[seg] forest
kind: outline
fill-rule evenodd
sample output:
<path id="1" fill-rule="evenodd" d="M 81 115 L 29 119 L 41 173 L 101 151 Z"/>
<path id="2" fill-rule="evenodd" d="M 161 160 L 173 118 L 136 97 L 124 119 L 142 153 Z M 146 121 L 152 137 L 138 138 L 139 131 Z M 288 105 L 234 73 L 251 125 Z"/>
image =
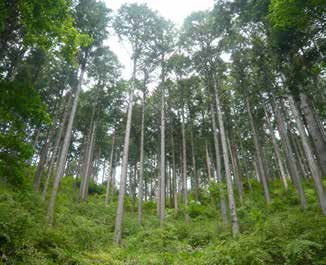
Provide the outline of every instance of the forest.
<path id="1" fill-rule="evenodd" d="M 192 12 L 179 27 L 146 4 L 125 2 L 115 13 L 109 4 L 99 0 L 0 0 L 0 265 L 32 265 L 53 264 L 76 265 L 114 264 L 145 265 L 149 264 L 202 265 L 293 265 L 326 264 L 326 60 L 326 1 L 319 0 L 215 0 L 212 10 Z M 121 74 L 126 70 L 108 44 L 112 38 L 118 38 L 121 45 L 130 48 L 130 71 L 128 79 Z"/>

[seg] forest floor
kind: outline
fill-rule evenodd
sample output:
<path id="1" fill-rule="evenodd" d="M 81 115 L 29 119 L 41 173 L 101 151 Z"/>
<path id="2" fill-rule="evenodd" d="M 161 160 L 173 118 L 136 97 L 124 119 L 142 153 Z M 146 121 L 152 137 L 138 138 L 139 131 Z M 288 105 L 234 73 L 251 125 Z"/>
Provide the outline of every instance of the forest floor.
<path id="1" fill-rule="evenodd" d="M 54 264 L 170 264 L 182 265 L 223 264 L 291 264 L 295 265 L 326 264 L 326 218 L 320 214 L 311 183 L 304 183 L 309 208 L 304 211 L 300 209 L 297 197 L 293 190 L 285 192 L 278 181 L 271 182 L 272 204 L 267 207 L 263 201 L 263 196 L 258 183 L 253 183 L 255 192 L 246 191 L 244 204 L 237 209 L 241 235 L 234 239 L 230 232 L 230 227 L 226 227 L 221 223 L 217 202 L 206 192 L 201 192 L 200 205 L 191 200 L 187 209 L 181 209 L 177 215 L 173 209 L 166 209 L 166 221 L 163 228 L 159 228 L 159 221 L 156 215 L 156 205 L 152 202 L 144 202 L 144 216 L 142 226 L 137 223 L 137 210 L 132 211 L 131 199 L 127 196 L 125 203 L 125 212 L 123 222 L 123 240 L 121 246 L 113 245 L 114 220 L 116 203 L 112 201 L 109 207 L 104 206 L 104 186 L 91 185 L 88 203 L 77 203 L 77 193 L 71 192 L 73 185 L 73 178 L 64 178 L 61 184 L 57 205 L 55 223 L 53 227 L 46 225 L 45 213 L 46 205 L 37 194 L 33 193 L 28 185 L 22 189 L 0 188 L 0 264 L 27 264 L 31 265 Z M 186 210 L 190 217 L 189 223 L 185 223 L 184 216 Z"/>

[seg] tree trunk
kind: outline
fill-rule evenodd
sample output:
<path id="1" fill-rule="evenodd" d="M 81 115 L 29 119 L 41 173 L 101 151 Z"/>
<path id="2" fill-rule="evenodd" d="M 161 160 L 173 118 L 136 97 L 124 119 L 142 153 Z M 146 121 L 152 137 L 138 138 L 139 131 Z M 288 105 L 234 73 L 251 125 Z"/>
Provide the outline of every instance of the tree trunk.
<path id="1" fill-rule="evenodd" d="M 304 178 L 308 179 L 310 175 L 309 168 L 309 166 L 307 166 L 305 156 L 300 147 L 300 143 L 297 138 L 299 136 L 294 133 L 289 132 L 289 135 L 290 143 L 292 143 L 293 150 L 296 157 L 297 165 L 299 165 L 299 169 L 301 173 L 300 176 L 304 177 Z"/>
<path id="2" fill-rule="evenodd" d="M 300 93 L 300 96 L 301 106 L 306 120 L 309 133 L 310 134 L 313 141 L 316 152 L 316 156 L 320 166 L 323 175 L 326 175 L 326 144 L 325 137 L 320 129 L 319 123 L 320 122 L 316 120 L 316 115 L 314 115 L 314 111 L 309 103 L 308 97 L 303 93 Z"/>
<path id="3" fill-rule="evenodd" d="M 136 73 L 137 57 L 138 56 L 134 55 L 134 60 L 132 80 L 132 88 L 130 92 L 129 101 L 128 111 L 127 116 L 127 121 L 124 141 L 123 152 L 122 164 L 120 180 L 118 201 L 115 224 L 114 238 L 114 242 L 117 244 L 121 243 L 122 226 L 123 210 L 126 185 L 127 171 L 128 162 L 129 146 L 130 137 L 131 123 L 132 116 L 133 100 L 134 90 L 136 86 L 135 81 L 136 83 Z"/>
<path id="4" fill-rule="evenodd" d="M 286 178 L 285 168 L 284 168 L 281 154 L 280 149 L 277 142 L 274 132 L 274 130 L 270 121 L 269 115 L 268 115 L 266 107 L 264 106 L 265 117 L 266 119 L 267 125 L 271 135 L 272 141 L 278 164 L 278 166 L 280 170 L 282 183 L 286 191 L 287 189 L 288 191 L 288 184 Z"/>
<path id="5" fill-rule="evenodd" d="M 141 115 L 141 129 L 140 150 L 140 162 L 139 177 L 138 198 L 138 223 L 141 224 L 142 222 L 142 213 L 143 193 L 143 186 L 144 166 L 144 129 L 145 109 L 146 89 L 147 80 L 147 76 L 145 73 L 143 92 L 142 103 L 141 101 L 142 106 Z"/>
<path id="6" fill-rule="evenodd" d="M 296 164 L 296 162 L 294 158 L 293 153 L 287 133 L 285 127 L 284 123 L 284 119 L 281 112 L 280 112 L 277 101 L 273 98 L 273 106 L 275 113 L 276 122 L 281 138 L 285 152 L 288 167 L 291 178 L 298 192 L 302 208 L 306 210 L 307 206 L 306 201 L 303 189 Z"/>
<path id="7" fill-rule="evenodd" d="M 254 120 L 252 115 L 250 106 L 249 99 L 250 98 L 246 97 L 246 103 L 249 120 L 252 133 L 252 137 L 253 137 L 256 154 L 257 163 L 257 167 L 259 174 L 260 179 L 263 186 L 265 200 L 267 204 L 270 204 L 270 197 L 268 185 L 262 157 L 263 156 L 261 148 L 256 131 L 255 125 L 254 124 Z"/>
<path id="8" fill-rule="evenodd" d="M 198 202 L 199 200 L 199 194 L 198 196 L 199 189 L 199 185 L 197 171 L 196 165 L 195 150 L 193 135 L 193 131 L 191 129 L 191 141 L 192 157 L 193 175 L 194 183 L 195 201 Z"/>
<path id="9" fill-rule="evenodd" d="M 323 185 L 321 179 L 321 173 L 315 160 L 314 161 L 313 153 L 309 144 L 309 140 L 306 134 L 303 122 L 302 121 L 298 110 L 296 106 L 293 98 L 291 94 L 288 97 L 292 114 L 293 114 L 300 136 L 304 150 L 306 154 L 307 161 L 309 166 L 312 177 L 314 181 L 315 187 L 317 194 L 319 202 L 323 215 L 326 215 L 326 200 Z"/>
<path id="10" fill-rule="evenodd" d="M 221 215 L 223 223 L 226 224 L 228 223 L 226 205 L 224 194 L 224 191 L 222 185 L 221 164 L 220 150 L 219 146 L 216 121 L 215 113 L 213 105 L 213 103 L 212 102 L 210 106 L 211 110 L 211 115 L 213 131 L 214 146 L 215 151 L 216 165 L 216 172 L 217 182 L 219 183 L 220 199 Z M 208 157 L 209 159 L 209 155 L 208 153 Z"/>
<path id="11" fill-rule="evenodd" d="M 55 116 L 53 125 L 50 127 L 48 132 L 46 141 L 43 146 L 41 152 L 37 169 L 34 176 L 33 187 L 34 191 L 38 192 L 40 188 L 43 172 L 48 158 L 49 148 L 50 150 L 51 143 L 55 129 L 56 123 L 57 118 Z"/>
<path id="12" fill-rule="evenodd" d="M 78 101 L 81 90 L 85 69 L 87 54 L 85 56 L 85 60 L 81 66 L 80 77 L 79 75 L 79 80 L 75 94 L 68 123 L 65 134 L 64 141 L 62 147 L 61 153 L 57 167 L 57 171 L 54 180 L 53 187 L 52 191 L 47 210 L 47 215 L 48 223 L 53 224 L 54 210 L 60 180 L 63 175 L 64 169 L 65 164 L 70 143 L 73 123 L 75 116 Z"/>
<path id="13" fill-rule="evenodd" d="M 208 180 L 207 183 L 208 185 L 211 180 L 212 178 L 211 168 L 212 170 L 211 162 L 209 154 L 207 142 L 206 141 L 205 146 L 206 160 L 206 164 L 208 176 Z"/>
<path id="14" fill-rule="evenodd" d="M 174 138 L 173 133 L 173 129 L 171 125 L 171 137 L 172 155 L 172 185 L 173 203 L 173 207 L 177 212 L 177 207 L 178 207 L 177 203 L 178 199 L 177 188 L 176 169 L 175 153 Z"/>
<path id="15" fill-rule="evenodd" d="M 113 158 L 115 146 L 115 133 L 116 135 L 115 129 L 112 136 L 112 143 L 110 156 L 108 172 L 107 183 L 106 192 L 105 203 L 106 207 L 108 206 L 109 202 L 110 187 L 112 175 Z"/>
<path id="16" fill-rule="evenodd" d="M 245 151 L 243 147 L 243 145 L 240 137 L 240 151 L 243 158 L 244 168 L 245 166 L 245 173 L 248 186 L 250 192 L 252 192 L 252 186 L 250 181 L 249 172 L 248 166 L 247 153 L 243 152 Z"/>
<path id="17" fill-rule="evenodd" d="M 160 220 L 160 226 L 162 227 L 164 223 L 165 215 L 165 92 L 164 85 L 165 79 L 164 81 L 165 76 L 164 71 L 164 67 L 162 67 L 161 98 L 161 145 L 160 152 L 161 150 L 160 159 L 160 186 L 159 184 L 160 190 L 160 208 L 159 212 Z M 163 62 L 164 62 L 164 57 L 162 58 Z"/>
<path id="18" fill-rule="evenodd" d="M 233 169 L 234 176 L 238 192 L 239 199 L 241 206 L 243 203 L 243 194 L 242 185 L 242 181 L 238 167 L 237 160 L 237 155 L 235 147 L 235 145 L 230 143 L 229 137 L 227 137 L 227 138 L 229 149 L 231 160 L 231 162 Z"/>
<path id="19" fill-rule="evenodd" d="M 220 131 L 222 146 L 223 156 L 226 175 L 227 191 L 228 195 L 229 207 L 231 216 L 232 226 L 232 233 L 235 238 L 239 233 L 239 227 L 237 217 L 236 207 L 233 190 L 229 160 L 227 147 L 227 143 L 224 126 L 222 110 L 221 109 L 219 97 L 217 90 L 217 86 L 214 74 L 213 77 L 213 85 L 215 97 L 217 111 Z"/>
<path id="20" fill-rule="evenodd" d="M 94 143 L 95 133 L 96 129 L 96 125 L 95 121 L 91 120 L 91 124 L 89 130 L 89 137 L 87 137 L 87 142 L 88 140 L 86 151 L 84 155 L 85 157 L 83 164 L 83 167 L 81 177 L 80 189 L 79 200 L 81 201 L 85 201 L 87 196 L 88 190 L 88 181 L 90 168 L 90 164 L 92 161 L 92 154 Z M 92 120 L 94 118 L 93 114 L 92 116 Z"/>
<path id="21" fill-rule="evenodd" d="M 45 182 L 42 193 L 42 200 L 45 200 L 46 194 L 50 179 L 53 173 L 54 165 L 57 155 L 58 157 L 60 147 L 60 143 L 62 138 L 64 129 L 65 129 L 68 118 L 69 110 L 73 98 L 71 94 L 70 93 L 67 95 L 68 99 L 67 104 L 64 110 L 64 111 L 60 125 L 56 136 L 54 148 L 53 149 L 49 167 L 48 168 Z"/>
<path id="22" fill-rule="evenodd" d="M 93 129 L 91 137 L 90 154 L 88 163 L 85 165 L 87 165 L 86 169 L 85 182 L 83 192 L 83 196 L 82 200 L 86 201 L 88 196 L 88 192 L 89 182 L 91 178 L 92 172 L 93 171 L 95 162 L 94 157 L 95 144 L 96 136 L 95 138 L 97 126 L 97 121 L 95 120 L 94 122 Z"/>
<path id="23" fill-rule="evenodd" d="M 187 165 L 186 146 L 186 141 L 185 126 L 184 107 L 182 103 L 182 126 L 182 166 L 183 164 L 182 171 L 182 183 L 183 195 L 182 200 L 183 198 L 183 204 L 186 206 L 188 203 L 187 184 Z M 189 217 L 187 213 L 185 215 L 186 221 L 188 221 Z M 183 103 L 183 99 L 182 97 L 182 101 Z"/>

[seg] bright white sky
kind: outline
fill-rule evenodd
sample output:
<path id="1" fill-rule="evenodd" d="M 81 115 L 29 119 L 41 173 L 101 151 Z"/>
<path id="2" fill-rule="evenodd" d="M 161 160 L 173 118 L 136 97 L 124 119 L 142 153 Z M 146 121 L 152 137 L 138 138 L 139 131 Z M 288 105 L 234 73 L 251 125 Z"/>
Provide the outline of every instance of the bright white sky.
<path id="1" fill-rule="evenodd" d="M 184 19 L 193 12 L 203 10 L 212 9 L 214 4 L 214 0 L 104 0 L 108 8 L 112 9 L 113 11 L 117 11 L 122 4 L 129 3 L 143 3 L 147 4 L 149 8 L 158 11 L 159 14 L 175 23 L 179 28 L 182 24 Z M 111 50 L 118 56 L 120 62 L 125 68 L 123 72 L 123 78 L 129 79 L 131 75 L 131 69 L 130 52 L 126 44 L 119 43 L 118 38 L 111 36 L 106 44 L 110 46 Z"/>

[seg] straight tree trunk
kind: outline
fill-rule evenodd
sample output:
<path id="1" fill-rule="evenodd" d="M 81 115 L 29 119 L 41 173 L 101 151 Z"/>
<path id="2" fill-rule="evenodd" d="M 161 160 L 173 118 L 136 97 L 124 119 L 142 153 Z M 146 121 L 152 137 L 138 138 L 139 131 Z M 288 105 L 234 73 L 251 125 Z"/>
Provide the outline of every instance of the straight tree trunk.
<path id="1" fill-rule="evenodd" d="M 50 199 L 48 204 L 47 211 L 47 219 L 49 224 L 53 224 L 54 211 L 60 180 L 62 178 L 65 164 L 70 143 L 71 139 L 72 129 L 73 123 L 75 116 L 78 101 L 84 76 L 86 63 L 87 53 L 81 66 L 80 74 L 78 83 L 73 102 L 66 130 L 63 144 L 57 167 L 57 171 L 54 180 L 53 187 Z"/>
<path id="2" fill-rule="evenodd" d="M 250 106 L 249 99 L 250 98 L 246 97 L 246 103 L 250 126 L 251 127 L 252 135 L 254 142 L 255 149 L 257 162 L 257 168 L 259 172 L 259 176 L 263 187 L 265 200 L 267 204 L 270 204 L 270 197 L 268 185 L 266 177 L 266 173 L 264 169 L 263 158 L 262 160 L 263 155 L 256 131 L 255 125 L 254 124 L 254 120 L 252 115 Z"/>
<path id="3" fill-rule="evenodd" d="M 212 170 L 211 162 L 208 149 L 208 145 L 206 141 L 205 146 L 206 162 L 207 171 L 208 175 L 208 181 L 207 183 L 208 185 L 211 180 L 212 178 L 211 168 Z"/>
<path id="4" fill-rule="evenodd" d="M 162 87 L 161 104 L 161 146 L 160 151 L 161 149 L 160 162 L 160 192 L 160 220 L 160 224 L 162 227 L 164 223 L 165 213 L 165 101 L 164 90 Z"/>
<path id="5" fill-rule="evenodd" d="M 275 136 L 274 131 L 274 130 L 270 121 L 269 115 L 268 115 L 266 107 L 264 106 L 265 117 L 266 119 L 267 125 L 271 135 L 273 147 L 276 155 L 278 166 L 280 170 L 282 183 L 286 191 L 287 189 L 288 191 L 288 184 L 286 178 L 285 167 L 284 169 L 282 158 L 280 149 Z"/>
<path id="6" fill-rule="evenodd" d="M 42 200 L 45 200 L 46 195 L 50 179 L 53 173 L 54 165 L 56 158 L 59 154 L 60 144 L 63 134 L 65 128 L 67 123 L 69 111 L 73 97 L 70 93 L 67 95 L 68 99 L 67 104 L 64 110 L 62 118 L 56 137 L 54 147 L 53 149 L 49 167 L 48 168 L 45 182 L 42 193 Z"/>
<path id="7" fill-rule="evenodd" d="M 87 138 L 88 141 L 86 150 L 84 163 L 82 172 L 81 177 L 80 191 L 79 198 L 80 201 L 85 201 L 87 196 L 88 190 L 88 181 L 90 170 L 92 159 L 92 154 L 93 150 L 94 142 L 96 127 L 96 123 L 95 121 L 91 121 L 91 125 L 89 129 L 90 131 L 90 137 Z"/>
<path id="8" fill-rule="evenodd" d="M 242 182 L 238 167 L 237 160 L 237 156 L 234 144 L 231 144 L 228 136 L 227 138 L 229 149 L 231 159 L 231 163 L 233 168 L 233 171 L 237 188 L 239 197 L 240 204 L 242 205 L 243 203 L 243 197 Z"/>
<path id="9" fill-rule="evenodd" d="M 298 149 L 298 153 L 300 154 L 300 158 L 305 169 L 306 173 L 306 177 L 309 178 L 311 177 L 311 174 L 309 170 L 309 167 L 304 150 L 300 140 L 300 137 L 294 137 L 293 139 Z M 295 126 L 295 124 L 292 125 Z"/>
<path id="10" fill-rule="evenodd" d="M 288 167 L 291 178 L 298 192 L 302 208 L 305 209 L 307 208 L 307 205 L 303 189 L 296 164 L 296 162 L 294 158 L 293 153 L 288 136 L 287 132 L 286 131 L 284 123 L 284 119 L 278 105 L 278 103 L 273 97 L 273 106 L 275 113 L 276 122 L 281 138 L 285 152 Z"/>
<path id="11" fill-rule="evenodd" d="M 107 183 L 106 190 L 105 203 L 106 207 L 108 206 L 109 202 L 110 187 L 112 175 L 113 158 L 115 146 L 115 133 L 116 135 L 115 129 L 112 136 L 112 143 L 110 155 L 109 165 L 108 172 Z"/>
<path id="12" fill-rule="evenodd" d="M 131 193 L 132 207 L 132 211 L 134 214 L 135 208 L 135 193 L 137 178 L 137 166 L 136 162 L 133 166 L 133 170 L 131 167 L 130 178 L 130 189 Z"/>
<path id="13" fill-rule="evenodd" d="M 172 184 L 173 202 L 173 207 L 177 212 L 177 207 L 178 207 L 177 203 L 178 199 L 177 188 L 176 169 L 175 153 L 174 138 L 173 133 L 173 129 L 171 125 L 171 137 L 172 155 Z"/>
<path id="14" fill-rule="evenodd" d="M 94 124 L 91 139 L 90 154 L 90 158 L 88 163 L 87 164 L 85 180 L 85 185 L 83 191 L 83 200 L 86 201 L 88 196 L 88 192 L 89 182 L 91 178 L 93 170 L 95 166 L 94 165 L 96 161 L 94 159 L 95 141 L 96 139 L 95 134 L 96 136 L 97 122 L 95 119 Z"/>
<path id="15" fill-rule="evenodd" d="M 192 157 L 193 175 L 194 182 L 195 200 L 197 203 L 199 200 L 199 194 L 198 196 L 199 189 L 199 185 L 197 171 L 196 162 L 195 153 L 195 149 L 193 136 L 193 132 L 191 129 L 191 141 Z"/>
<path id="16" fill-rule="evenodd" d="M 143 189 L 144 163 L 144 128 L 145 110 L 145 106 L 146 92 L 147 76 L 145 72 L 144 84 L 143 91 L 142 103 L 141 118 L 141 129 L 140 150 L 140 162 L 139 177 L 138 198 L 138 223 L 141 224 L 142 222 L 142 213 L 143 193 Z"/>
<path id="17" fill-rule="evenodd" d="M 316 116 L 313 109 L 309 103 L 308 97 L 303 93 L 301 91 L 300 96 L 301 106 L 307 123 L 309 134 L 310 134 L 313 141 L 316 152 L 316 156 L 320 166 L 323 175 L 326 175 L 326 145 L 325 136 L 324 136 L 322 131 L 320 130 L 319 121 L 316 120 Z"/>
<path id="18" fill-rule="evenodd" d="M 217 90 L 217 86 L 215 77 L 213 74 L 213 85 L 215 97 L 216 106 L 217 110 L 219 124 L 221 139 L 224 164 L 226 175 L 227 188 L 228 198 L 232 224 L 232 231 L 233 237 L 234 237 L 238 236 L 239 232 L 239 227 L 237 217 L 236 207 L 233 190 L 229 160 L 228 154 L 227 143 L 224 126 L 222 110 L 220 105 L 220 101 L 219 96 Z"/>
<path id="19" fill-rule="evenodd" d="M 309 144 L 309 140 L 306 134 L 303 122 L 302 121 L 298 110 L 296 106 L 293 98 L 292 95 L 289 95 L 288 98 L 291 110 L 292 113 L 296 122 L 297 127 L 300 134 L 300 139 L 301 137 L 303 147 L 306 154 L 307 160 L 312 177 L 314 181 L 315 187 L 317 194 L 319 202 L 323 215 L 326 215 L 326 200 L 323 185 L 321 179 L 321 173 L 315 160 L 314 161 L 313 153 Z"/>
<path id="20" fill-rule="evenodd" d="M 134 55 L 133 71 L 132 80 L 132 88 L 130 92 L 129 101 L 128 111 L 127 116 L 127 122 L 126 126 L 124 143 L 123 150 L 122 166 L 121 171 L 119 190 L 118 201 L 115 224 L 114 238 L 114 242 L 117 244 L 121 243 L 122 226 L 123 210 L 126 185 L 127 172 L 128 162 L 129 147 L 130 137 L 131 124 L 133 104 L 133 99 L 134 91 L 136 84 L 135 85 L 136 79 L 136 75 L 137 55 Z"/>
<path id="21" fill-rule="evenodd" d="M 220 185 L 220 199 L 221 215 L 223 223 L 226 224 L 228 223 L 226 205 L 224 194 L 224 191 L 222 187 L 222 183 L 221 166 L 221 161 L 219 144 L 218 140 L 217 127 L 215 113 L 213 105 L 213 103 L 212 102 L 210 106 L 211 110 L 211 115 L 213 131 L 214 147 L 215 151 L 216 165 L 216 174 L 217 180 Z M 209 155 L 208 153 L 208 157 L 209 159 Z"/>
<path id="22" fill-rule="evenodd" d="M 54 118 L 54 122 L 52 126 L 49 129 L 47 136 L 46 143 L 45 142 L 42 148 L 37 169 L 34 176 L 33 187 L 34 191 L 38 192 L 40 188 L 43 172 L 47 162 L 49 150 L 51 145 L 52 138 L 55 131 L 56 122 L 56 118 Z"/>
<path id="23" fill-rule="evenodd" d="M 249 172 L 248 166 L 247 153 L 243 152 L 245 151 L 243 147 L 243 145 L 240 137 L 240 151 L 243 158 L 244 168 L 245 166 L 245 173 L 248 186 L 250 192 L 252 192 L 252 186 L 250 181 Z"/>
<path id="24" fill-rule="evenodd" d="M 289 132 L 290 143 L 292 143 L 292 146 L 297 159 L 297 163 L 301 172 L 301 176 L 302 176 L 307 179 L 309 178 L 309 173 L 310 175 L 309 168 L 306 164 L 306 157 L 302 151 L 301 153 L 300 143 L 297 139 L 297 135 L 294 133 Z"/>
<path id="25" fill-rule="evenodd" d="M 186 146 L 186 142 L 185 125 L 184 108 L 182 104 L 182 106 L 182 130 L 182 178 L 183 200 L 183 204 L 186 206 L 188 203 L 187 184 L 187 163 Z M 187 222 L 189 218 L 187 213 L 185 216 L 186 220 Z"/>

